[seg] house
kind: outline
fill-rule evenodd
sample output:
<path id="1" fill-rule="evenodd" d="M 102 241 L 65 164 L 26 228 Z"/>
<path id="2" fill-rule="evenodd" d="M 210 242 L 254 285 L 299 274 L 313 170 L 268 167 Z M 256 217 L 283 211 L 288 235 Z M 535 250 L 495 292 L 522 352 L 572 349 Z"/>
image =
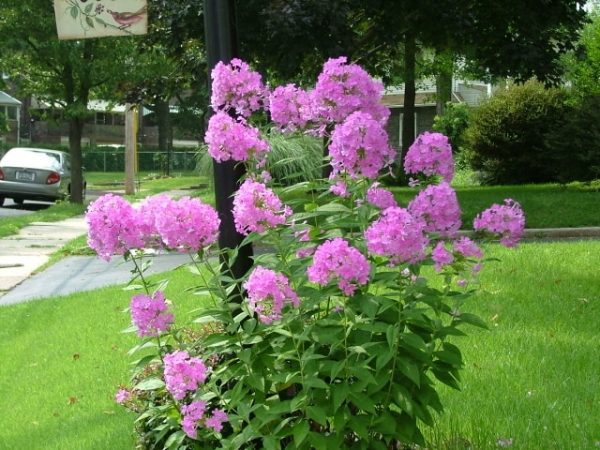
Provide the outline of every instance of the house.
<path id="1" fill-rule="evenodd" d="M 415 137 L 425 131 L 431 130 L 436 112 L 436 86 L 434 80 L 423 80 L 418 84 L 415 99 Z M 401 147 L 402 139 L 402 117 L 404 98 L 404 85 L 387 88 L 382 99 L 382 103 L 389 108 L 391 112 L 388 124 L 388 132 L 391 145 L 397 149 Z M 492 93 L 492 85 L 477 81 L 469 81 L 453 80 L 451 102 L 465 103 L 471 106 L 476 106 L 484 100 L 490 97 Z"/>
<path id="2" fill-rule="evenodd" d="M 0 112 L 6 119 L 10 130 L 6 133 L 0 133 L 0 141 L 11 144 L 20 145 L 20 133 L 21 123 L 20 118 L 21 102 L 3 91 L 0 91 Z"/>

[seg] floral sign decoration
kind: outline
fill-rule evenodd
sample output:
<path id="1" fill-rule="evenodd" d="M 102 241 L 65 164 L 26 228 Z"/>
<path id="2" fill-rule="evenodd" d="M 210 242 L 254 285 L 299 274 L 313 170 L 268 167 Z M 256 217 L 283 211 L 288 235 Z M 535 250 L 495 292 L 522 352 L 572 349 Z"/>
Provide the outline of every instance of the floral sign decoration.
<path id="1" fill-rule="evenodd" d="M 146 34 L 148 13 L 146 0 L 55 0 L 54 5 L 57 29 L 59 39 L 73 39 Z"/>

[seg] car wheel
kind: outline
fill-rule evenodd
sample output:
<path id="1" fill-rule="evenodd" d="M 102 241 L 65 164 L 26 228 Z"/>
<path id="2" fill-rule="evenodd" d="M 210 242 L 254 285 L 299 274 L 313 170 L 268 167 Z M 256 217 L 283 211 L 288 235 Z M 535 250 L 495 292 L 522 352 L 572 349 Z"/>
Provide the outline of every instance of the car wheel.
<path id="1" fill-rule="evenodd" d="M 0 207 L 2 207 L 4 203 L 5 199 L 4 197 L 0 197 Z"/>
<path id="2" fill-rule="evenodd" d="M 23 205 L 24 201 L 23 199 L 13 199 L 13 201 L 15 204 L 20 206 Z"/>

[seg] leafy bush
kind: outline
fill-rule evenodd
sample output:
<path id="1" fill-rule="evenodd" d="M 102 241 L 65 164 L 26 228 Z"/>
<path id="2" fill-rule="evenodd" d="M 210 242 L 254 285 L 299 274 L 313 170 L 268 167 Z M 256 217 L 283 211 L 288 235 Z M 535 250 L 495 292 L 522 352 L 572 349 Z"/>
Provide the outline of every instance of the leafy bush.
<path id="1" fill-rule="evenodd" d="M 464 103 L 452 103 L 447 103 L 443 116 L 436 115 L 434 119 L 433 130 L 437 131 L 447 136 L 455 153 L 460 152 L 464 146 L 465 131 L 466 131 L 469 124 L 471 111 L 469 106 Z"/>
<path id="2" fill-rule="evenodd" d="M 240 248 L 214 249 L 224 213 L 187 196 L 175 201 L 163 195 L 148 198 L 136 209 L 123 198 L 109 194 L 96 200 L 88 209 L 89 244 L 105 260 L 119 253 L 134 262 L 136 284 L 128 287 L 144 291 L 133 296 L 130 306 L 132 329 L 144 340 L 129 353 L 139 355 L 130 389 L 121 387 L 115 399 L 138 414 L 136 425 L 140 447 L 148 449 L 396 449 L 425 444 L 420 426 L 434 424 L 433 414 L 443 410 L 437 390 L 440 382 L 457 389 L 463 361 L 460 350 L 449 338 L 463 335 L 465 325 L 485 326 L 484 321 L 463 309 L 464 302 L 474 293 L 483 255 L 476 243 L 456 233 L 461 224 L 457 196 L 448 183 L 452 175 L 452 151 L 440 152 L 438 146 L 448 139 L 432 132 L 412 145 L 406 159 L 423 184 L 408 208 L 398 207 L 392 193 L 373 183 L 392 161 L 383 126 L 361 110 L 343 117 L 331 135 L 330 158 L 335 170 L 331 178 L 299 183 L 282 189 L 287 206 L 268 185 L 273 179 L 264 175 L 264 154 L 257 151 L 258 131 L 244 120 L 232 139 L 220 139 L 236 128 L 214 127 L 207 141 L 209 154 L 247 165 L 248 176 L 234 194 L 231 215 L 237 231 L 246 236 L 241 246 L 259 242 L 263 251 L 252 258 L 253 267 L 235 280 L 229 265 L 240 255 Z M 167 279 L 153 284 L 143 274 L 148 265 L 141 247 L 153 247 L 188 253 L 193 276 L 188 291 L 206 296 L 210 306 L 192 312 L 194 321 L 177 328 L 163 291 Z M 502 244 L 513 247 L 524 230 L 524 216 L 517 203 L 507 199 L 504 205 L 494 205 L 476 218 L 474 225 L 478 232 L 498 235 Z M 337 89 L 337 103 L 351 104 L 356 91 Z M 245 64 L 217 88 L 245 78 L 249 67 Z M 261 94 L 262 88 L 241 96 L 244 103 Z M 356 72 L 358 66 L 342 64 L 341 69 Z M 335 75 L 334 83 L 345 83 L 346 77 Z"/>
<path id="3" fill-rule="evenodd" d="M 545 142 L 547 148 L 548 164 L 553 170 L 553 178 L 562 183 L 573 181 L 587 181 L 600 178 L 600 95 L 590 95 L 585 97 L 580 101 L 565 108 L 563 121 L 555 128 L 548 131 Z"/>
<path id="4" fill-rule="evenodd" d="M 499 91 L 490 99 L 478 108 L 467 131 L 468 142 L 472 152 L 470 163 L 474 169 L 479 171 L 483 182 L 489 184 L 503 184 L 550 181 L 555 179 L 556 168 L 548 158 L 546 143 L 546 137 L 549 132 L 559 127 L 564 117 L 566 91 L 556 88 L 546 88 L 538 81 L 530 81 L 522 85 L 512 85 L 506 90 Z"/>

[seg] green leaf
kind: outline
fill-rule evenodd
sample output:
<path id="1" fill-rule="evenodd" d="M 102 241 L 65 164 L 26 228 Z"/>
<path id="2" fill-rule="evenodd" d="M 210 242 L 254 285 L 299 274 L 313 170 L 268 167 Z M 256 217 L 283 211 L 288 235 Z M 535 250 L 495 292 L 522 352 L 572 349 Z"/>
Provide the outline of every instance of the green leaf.
<path id="1" fill-rule="evenodd" d="M 315 377 L 308 377 L 304 379 L 304 383 L 303 383 L 305 387 L 311 387 L 319 389 L 329 389 L 329 385 L 326 384 L 322 379 Z"/>
<path id="2" fill-rule="evenodd" d="M 310 432 L 309 435 L 309 439 L 313 447 L 317 450 L 327 450 L 327 442 L 325 437 L 323 434 L 315 432 Z"/>
<path id="3" fill-rule="evenodd" d="M 74 6 L 70 8 L 70 13 L 73 19 L 76 19 L 78 15 L 79 11 L 77 6 Z"/>
<path id="4" fill-rule="evenodd" d="M 333 409 L 337 411 L 341 405 L 345 402 L 348 397 L 349 393 L 349 388 L 347 382 L 341 382 L 343 383 L 336 384 L 331 387 L 333 392 L 332 396 L 333 402 Z"/>
<path id="5" fill-rule="evenodd" d="M 160 379 L 156 378 L 148 378 L 143 380 L 134 387 L 134 389 L 144 391 L 153 390 L 161 388 L 165 386 L 164 382 Z"/>
<path id="6" fill-rule="evenodd" d="M 351 401 L 359 408 L 364 411 L 370 413 L 375 413 L 375 404 L 369 396 L 361 392 L 351 392 L 350 397 Z"/>
<path id="7" fill-rule="evenodd" d="M 470 324 L 474 326 L 479 327 L 485 329 L 489 329 L 489 328 L 486 322 L 478 316 L 474 314 L 468 313 L 461 313 L 458 317 L 458 321 Z"/>
<path id="8" fill-rule="evenodd" d="M 309 426 L 307 421 L 301 418 L 299 422 L 292 428 L 293 437 L 296 447 L 299 447 L 306 438 L 309 432 Z"/>
<path id="9" fill-rule="evenodd" d="M 328 203 L 317 208 L 316 211 L 320 212 L 333 213 L 337 213 L 344 212 L 348 213 L 352 212 L 349 208 L 339 203 Z"/>
<path id="10" fill-rule="evenodd" d="M 420 373 L 419 369 L 416 364 L 412 361 L 408 359 L 400 357 L 397 362 L 397 365 L 400 370 L 400 372 L 404 375 L 410 380 L 418 387 L 420 387 Z"/>
<path id="11" fill-rule="evenodd" d="M 89 14 L 91 11 L 94 5 L 95 4 L 91 3 L 87 5 L 84 10 L 85 12 L 85 13 Z"/>
<path id="12" fill-rule="evenodd" d="M 95 26 L 93 21 L 90 17 L 86 16 L 85 20 L 86 20 L 87 25 L 91 28 L 94 28 Z"/>
<path id="13" fill-rule="evenodd" d="M 307 413 L 310 418 L 315 421 L 321 425 L 326 426 L 327 424 L 327 416 L 323 408 L 322 408 L 318 406 L 308 406 L 307 409 Z"/>
<path id="14" fill-rule="evenodd" d="M 350 418 L 350 426 L 355 433 L 363 440 L 368 441 L 370 438 L 367 428 L 365 425 L 366 420 L 366 416 L 362 416 L 358 417 L 354 416 Z"/>
<path id="15" fill-rule="evenodd" d="M 165 443 L 164 446 L 165 449 L 174 449 L 178 448 L 181 443 L 182 443 L 186 436 L 184 432 L 180 430 L 179 430 L 174 433 L 170 435 L 170 436 Z"/>

